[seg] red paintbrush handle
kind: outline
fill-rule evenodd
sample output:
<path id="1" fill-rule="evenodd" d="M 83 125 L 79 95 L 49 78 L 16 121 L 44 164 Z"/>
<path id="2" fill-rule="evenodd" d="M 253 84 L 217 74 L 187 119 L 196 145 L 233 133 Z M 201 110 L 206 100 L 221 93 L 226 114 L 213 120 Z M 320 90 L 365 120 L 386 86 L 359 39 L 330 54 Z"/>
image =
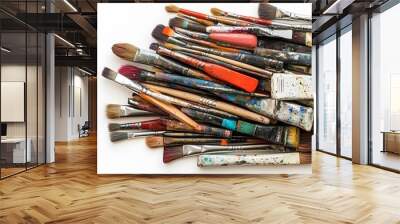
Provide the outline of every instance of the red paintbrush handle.
<path id="1" fill-rule="evenodd" d="M 209 34 L 209 36 L 212 40 L 224 42 L 243 47 L 252 48 L 258 47 L 257 46 L 257 38 L 255 35 L 242 33 L 213 33 Z"/>
<path id="2" fill-rule="evenodd" d="M 206 63 L 204 67 L 204 71 L 208 74 L 216 78 L 224 81 L 231 84 L 236 87 L 246 91 L 249 92 L 254 92 L 257 86 L 259 81 L 258 80 L 254 78 L 240 73 L 222 66 L 214 64 L 208 63 Z"/>
<path id="3" fill-rule="evenodd" d="M 201 13 L 185 9 L 180 9 L 179 12 L 187 15 L 202 19 L 206 19 L 206 20 L 208 19 L 208 15 Z"/>
<path id="4" fill-rule="evenodd" d="M 161 131 L 166 130 L 166 127 L 160 119 L 157 119 L 153 120 L 144 121 L 140 122 L 132 123 L 129 124 L 131 129 L 145 129 L 155 131 Z"/>
<path id="5" fill-rule="evenodd" d="M 202 70 L 205 64 L 204 62 L 177 52 L 172 51 L 166 48 L 159 47 L 157 50 L 157 54 L 158 52 L 159 54 L 169 56 L 184 63 L 192 66 Z"/>
<path id="6" fill-rule="evenodd" d="M 247 16 L 238 16 L 238 18 L 243 20 L 259 24 L 264 25 L 272 25 L 272 20 L 261 19 L 259 18 Z"/>

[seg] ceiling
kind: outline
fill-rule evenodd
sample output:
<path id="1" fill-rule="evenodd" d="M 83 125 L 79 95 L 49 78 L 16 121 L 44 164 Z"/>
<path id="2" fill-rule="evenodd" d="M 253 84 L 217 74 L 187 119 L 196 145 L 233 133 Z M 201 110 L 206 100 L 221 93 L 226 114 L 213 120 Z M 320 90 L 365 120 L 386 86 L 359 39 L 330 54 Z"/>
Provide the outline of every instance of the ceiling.
<path id="1" fill-rule="evenodd" d="M 96 53 L 97 3 L 148 2 L 183 2 L 178 0 L 173 1 L 169 0 L 154 1 L 126 0 L 47 0 L 47 5 L 45 0 L 0 0 L 0 23 L 3 34 L 2 39 L 3 46 L 7 45 L 15 50 L 14 54 L 26 55 L 24 34 L 26 30 L 38 32 L 55 32 L 60 38 L 55 38 L 56 50 L 56 64 L 61 65 L 81 66 L 86 67 L 92 70 L 96 70 Z M 381 4 L 387 0 L 271 0 L 268 2 L 300 2 L 313 4 L 313 36 L 316 37 L 345 16 L 349 14 L 356 14 L 363 11 L 367 8 Z M 34 43 L 30 43 L 30 38 L 28 38 L 28 55 L 35 47 Z M 200 0 L 190 1 L 193 2 L 227 2 L 224 0 L 210 1 Z M 237 2 L 249 2 L 249 1 L 239 1 Z M 249 0 L 252 2 L 260 2 L 256 1 Z"/>

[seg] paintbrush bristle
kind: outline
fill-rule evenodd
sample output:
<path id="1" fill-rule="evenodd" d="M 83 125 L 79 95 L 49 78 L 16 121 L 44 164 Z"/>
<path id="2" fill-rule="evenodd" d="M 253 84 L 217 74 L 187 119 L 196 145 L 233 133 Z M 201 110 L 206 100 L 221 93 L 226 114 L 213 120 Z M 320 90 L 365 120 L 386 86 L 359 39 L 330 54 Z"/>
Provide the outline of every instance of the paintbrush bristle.
<path id="1" fill-rule="evenodd" d="M 150 48 L 151 49 L 155 51 L 157 51 L 159 49 L 160 45 L 157 43 L 151 43 Z"/>
<path id="2" fill-rule="evenodd" d="M 187 29 L 198 32 L 207 32 L 206 27 L 206 26 L 194 23 L 188 20 L 187 20 L 177 17 L 170 19 L 169 24 L 170 27 L 178 27 L 180 28 Z"/>
<path id="3" fill-rule="evenodd" d="M 102 72 L 102 76 L 106 78 L 111 80 L 115 80 L 115 79 L 117 75 L 118 74 L 114 71 L 106 67 L 105 67 Z"/>
<path id="4" fill-rule="evenodd" d="M 301 130 L 300 133 L 299 147 L 298 147 L 297 151 L 304 152 L 311 152 L 312 144 L 312 131 L 309 132 Z"/>
<path id="5" fill-rule="evenodd" d="M 165 26 L 164 26 L 160 24 L 158 25 L 154 28 L 152 32 L 152 36 L 156 39 L 160 41 L 164 41 L 163 42 L 167 41 L 168 37 L 164 34 L 162 32 Z"/>
<path id="6" fill-rule="evenodd" d="M 110 133 L 110 140 L 113 142 L 124 140 L 128 139 L 129 137 L 128 132 L 120 131 L 115 131 Z"/>
<path id="7" fill-rule="evenodd" d="M 273 20 L 271 19 L 276 19 L 277 15 L 278 8 L 268 3 L 260 3 L 259 6 L 258 11 L 259 17 L 264 19 L 268 19 Z"/>
<path id="8" fill-rule="evenodd" d="M 122 126 L 118 123 L 111 123 L 108 125 L 109 131 L 113 131 L 120 130 L 120 126 Z"/>
<path id="9" fill-rule="evenodd" d="M 120 43 L 112 45 L 112 49 L 113 53 L 119 57 L 124 59 L 127 60 L 131 61 L 133 60 L 136 53 L 136 52 L 140 49 L 135 46 L 127 43 Z"/>
<path id="10" fill-rule="evenodd" d="M 287 137 L 286 142 L 287 146 L 292 147 L 297 147 L 299 145 L 300 133 L 299 129 L 295 127 L 288 127 Z"/>
<path id="11" fill-rule="evenodd" d="M 120 67 L 118 72 L 128 78 L 132 80 L 138 80 L 139 77 L 138 76 L 142 71 L 143 70 L 135 66 L 129 65 L 125 65 Z"/>
<path id="12" fill-rule="evenodd" d="M 108 104 L 106 110 L 107 117 L 111 119 L 116 118 L 122 117 L 121 116 L 121 105 L 113 104 Z"/>
<path id="13" fill-rule="evenodd" d="M 163 162 L 166 163 L 170 162 L 172 161 L 183 157 L 182 146 L 176 146 L 174 147 L 164 147 L 163 156 Z"/>
<path id="14" fill-rule="evenodd" d="M 224 16 L 225 15 L 224 11 L 221 10 L 217 8 L 211 8 L 211 10 L 210 10 L 213 15 L 220 16 Z"/>
<path id="15" fill-rule="evenodd" d="M 164 144 L 163 137 L 161 136 L 149 136 L 151 137 L 146 137 L 146 144 L 149 148 L 153 148 L 162 147 Z"/>
<path id="16" fill-rule="evenodd" d="M 179 12 L 180 8 L 178 6 L 171 4 L 169 6 L 168 4 L 165 8 L 167 12 L 175 13 Z"/>
<path id="17" fill-rule="evenodd" d="M 162 31 L 162 35 L 163 34 L 169 37 L 173 36 L 175 32 L 172 28 L 164 26 Z"/>

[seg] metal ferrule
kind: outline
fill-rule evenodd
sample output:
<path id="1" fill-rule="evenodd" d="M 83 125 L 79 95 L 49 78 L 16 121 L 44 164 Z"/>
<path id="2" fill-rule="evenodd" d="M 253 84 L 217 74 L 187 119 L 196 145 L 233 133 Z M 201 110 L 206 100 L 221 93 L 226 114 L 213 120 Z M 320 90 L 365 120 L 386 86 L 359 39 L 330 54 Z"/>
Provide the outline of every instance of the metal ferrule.
<path id="1" fill-rule="evenodd" d="M 191 155 L 201 153 L 216 151 L 228 150 L 231 151 L 239 150 L 256 149 L 267 148 L 271 146 L 272 145 L 266 144 L 258 144 L 256 145 L 233 145 L 229 146 L 211 145 L 184 145 L 182 149 L 183 153 L 183 155 Z"/>
<path id="2" fill-rule="evenodd" d="M 277 21 L 274 21 L 272 24 L 272 26 L 276 29 L 290 29 L 302 31 L 311 31 L 312 27 L 311 25 L 305 24 L 290 24 Z"/>
<path id="3" fill-rule="evenodd" d="M 129 138 L 140 137 L 159 135 L 161 135 L 167 131 L 146 131 L 144 132 L 129 132 L 128 134 Z"/>
<path id="4" fill-rule="evenodd" d="M 118 73 L 114 81 L 124 86 L 125 86 L 130 89 L 136 93 L 144 92 L 143 91 L 144 87 L 137 82 L 130 79 Z"/>
<path id="5" fill-rule="evenodd" d="M 175 26 L 175 31 L 180 33 L 181 34 L 187 35 L 192 37 L 196 37 L 204 40 L 208 40 L 209 38 L 208 39 L 208 34 L 200 33 L 201 32 L 187 31 L 187 30 L 176 27 Z"/>

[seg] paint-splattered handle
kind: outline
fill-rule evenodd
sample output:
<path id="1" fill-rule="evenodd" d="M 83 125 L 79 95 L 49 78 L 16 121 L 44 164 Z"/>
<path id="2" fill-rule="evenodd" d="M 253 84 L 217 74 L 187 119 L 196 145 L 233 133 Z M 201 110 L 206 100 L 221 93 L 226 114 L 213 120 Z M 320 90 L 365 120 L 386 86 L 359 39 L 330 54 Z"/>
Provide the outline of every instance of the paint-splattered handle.
<path id="1" fill-rule="evenodd" d="M 210 154 L 204 154 L 199 156 L 197 163 L 199 167 L 225 166 L 238 165 L 283 165 L 296 164 L 300 164 L 300 153 L 280 153 L 278 154 L 264 154 L 246 155 Z"/>

